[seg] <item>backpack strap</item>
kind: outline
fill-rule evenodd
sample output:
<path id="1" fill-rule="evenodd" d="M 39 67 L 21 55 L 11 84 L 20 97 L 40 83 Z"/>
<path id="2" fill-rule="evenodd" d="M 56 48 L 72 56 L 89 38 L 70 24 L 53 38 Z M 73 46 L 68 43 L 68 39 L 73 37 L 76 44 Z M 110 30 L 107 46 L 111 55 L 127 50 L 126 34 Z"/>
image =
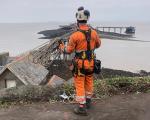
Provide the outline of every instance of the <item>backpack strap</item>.
<path id="1" fill-rule="evenodd" d="M 90 51 L 91 49 L 90 43 L 91 37 L 91 28 L 88 30 L 84 30 L 78 29 L 78 31 L 79 31 L 85 35 L 87 43 L 87 51 Z"/>
<path id="2" fill-rule="evenodd" d="M 91 60 L 91 57 L 92 53 L 90 44 L 91 38 L 91 28 L 87 30 L 76 29 L 78 30 L 76 31 L 79 31 L 84 34 L 86 39 L 87 45 L 87 51 L 84 52 L 85 54 L 86 52 L 86 56 L 89 61 Z M 81 57 L 81 58 L 82 58 L 82 67 L 81 69 L 77 69 L 79 70 L 81 74 L 85 75 L 89 75 L 93 74 L 93 71 L 91 71 L 85 70 L 85 66 L 84 65 L 85 59 L 84 59 Z M 82 54 L 81 56 L 84 56 L 83 55 L 83 53 L 83 51 L 81 54 Z"/>

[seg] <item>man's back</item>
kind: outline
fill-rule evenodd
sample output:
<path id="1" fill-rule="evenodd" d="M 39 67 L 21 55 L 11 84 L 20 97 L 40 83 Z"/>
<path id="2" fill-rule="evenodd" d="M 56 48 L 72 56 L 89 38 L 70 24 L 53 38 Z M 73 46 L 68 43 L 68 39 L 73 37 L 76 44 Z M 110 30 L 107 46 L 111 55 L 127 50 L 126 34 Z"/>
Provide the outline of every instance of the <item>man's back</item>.
<path id="1" fill-rule="evenodd" d="M 93 50 L 94 50 L 94 49 L 99 47 L 101 43 L 100 39 L 96 31 L 92 29 L 89 27 L 87 26 L 89 25 L 80 25 L 79 28 L 80 30 L 77 30 L 77 31 L 73 33 L 70 37 L 68 46 L 68 50 L 67 50 L 69 53 L 74 51 L 75 49 L 75 52 L 87 51 L 87 41 L 85 35 L 80 31 L 81 30 L 84 31 L 89 31 L 87 30 L 91 29 L 91 34 L 90 45 L 90 49 Z"/>

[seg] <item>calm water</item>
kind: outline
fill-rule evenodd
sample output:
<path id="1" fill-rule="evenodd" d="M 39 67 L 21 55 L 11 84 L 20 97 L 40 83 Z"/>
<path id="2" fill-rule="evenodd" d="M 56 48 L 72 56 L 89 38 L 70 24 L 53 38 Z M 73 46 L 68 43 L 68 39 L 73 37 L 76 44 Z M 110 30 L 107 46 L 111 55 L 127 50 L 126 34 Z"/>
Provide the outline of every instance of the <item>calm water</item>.
<path id="1" fill-rule="evenodd" d="M 128 70 L 136 72 L 142 69 L 149 71 L 150 71 L 150 43 L 132 42 L 114 40 L 102 39 L 102 46 L 96 51 L 97 53 L 97 57 L 101 59 L 102 61 L 103 67 L 118 69 Z M 57 28 L 59 24 L 60 23 L 42 23 L 26 24 L 2 24 L 1 22 L 0 27 L 0 52 L 9 51 L 11 56 L 14 56 L 23 52 L 30 50 L 43 43 L 47 41 L 48 40 L 43 40 L 37 38 L 42 37 L 36 33 L 42 30 Z M 100 23 L 102 24 L 95 23 L 94 26 L 123 26 L 128 26 L 132 25 L 136 27 L 136 35 L 137 39 L 144 40 L 149 40 L 150 34 L 150 24 L 146 23 L 147 24 L 141 23 L 136 23 L 132 24 L 126 23 L 127 24 L 116 23 L 118 24 L 112 23 Z"/>

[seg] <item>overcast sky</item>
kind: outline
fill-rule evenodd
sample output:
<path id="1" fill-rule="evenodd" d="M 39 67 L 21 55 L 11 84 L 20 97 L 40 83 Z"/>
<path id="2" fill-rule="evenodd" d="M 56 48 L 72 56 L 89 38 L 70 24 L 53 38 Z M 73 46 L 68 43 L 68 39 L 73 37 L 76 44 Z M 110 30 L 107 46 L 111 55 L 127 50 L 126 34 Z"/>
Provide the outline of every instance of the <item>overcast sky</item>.
<path id="1" fill-rule="evenodd" d="M 105 21 L 116 22 L 120 21 L 127 22 L 131 22 L 135 21 L 140 22 L 149 22 L 150 20 L 150 12 L 149 14 L 150 8 L 150 0 L 0 0 L 0 21 L 1 23 L 12 22 L 43 22 L 58 21 L 62 22 L 67 21 L 65 22 L 74 21 L 75 19 L 75 14 L 76 10 L 79 6 L 83 6 L 87 9 L 89 9 L 91 13 L 91 17 L 90 20 L 93 21 L 100 21 L 98 22 Z"/>

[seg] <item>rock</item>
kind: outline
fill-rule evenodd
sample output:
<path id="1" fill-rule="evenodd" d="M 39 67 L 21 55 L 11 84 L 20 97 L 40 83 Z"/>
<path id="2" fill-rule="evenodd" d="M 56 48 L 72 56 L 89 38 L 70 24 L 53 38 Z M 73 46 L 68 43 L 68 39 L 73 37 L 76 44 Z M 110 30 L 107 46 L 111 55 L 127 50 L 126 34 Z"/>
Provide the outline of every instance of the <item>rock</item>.
<path id="1" fill-rule="evenodd" d="M 56 75 L 53 75 L 50 80 L 49 79 L 47 85 L 52 87 L 55 88 L 60 87 L 63 83 L 64 85 L 65 80 L 61 78 Z"/>

